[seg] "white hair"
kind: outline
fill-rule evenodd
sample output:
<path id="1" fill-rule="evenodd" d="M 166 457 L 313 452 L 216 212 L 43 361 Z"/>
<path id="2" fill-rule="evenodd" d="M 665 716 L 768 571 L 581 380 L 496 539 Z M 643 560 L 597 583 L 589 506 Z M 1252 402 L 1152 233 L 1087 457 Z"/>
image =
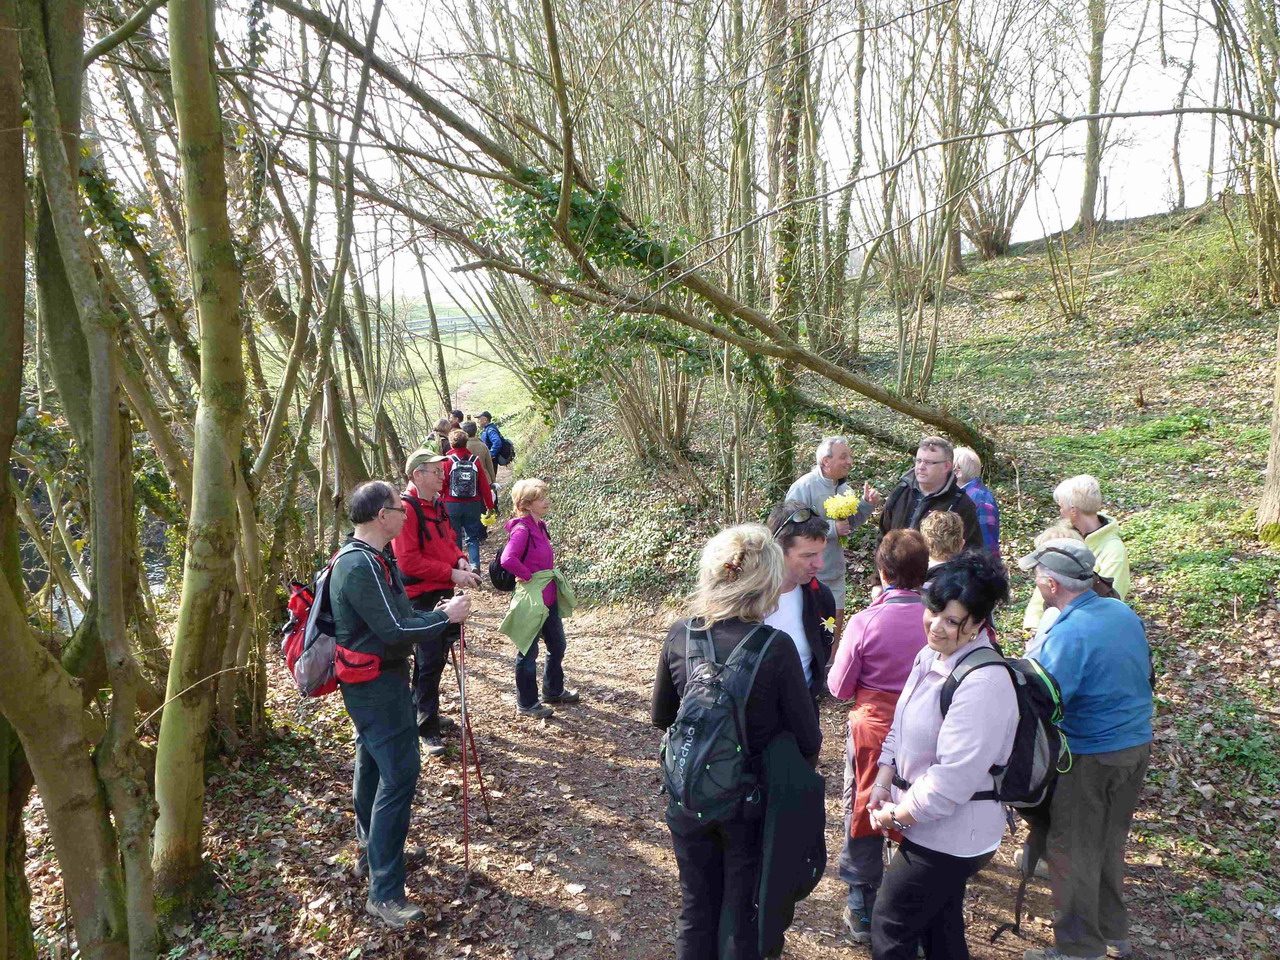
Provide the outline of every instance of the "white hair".
<path id="1" fill-rule="evenodd" d="M 1041 565 L 1037 565 L 1037 573 L 1057 583 L 1070 591 L 1079 593 L 1092 588 L 1094 579 L 1083 580 L 1072 578 Z"/>
<path id="2" fill-rule="evenodd" d="M 953 462 L 955 470 L 962 483 L 966 483 L 981 476 L 982 468 L 982 462 L 975 450 L 967 446 L 960 446 L 955 448 L 953 455 Z"/>
<path id="3" fill-rule="evenodd" d="M 1074 507 L 1086 514 L 1097 514 L 1102 508 L 1102 499 L 1098 480 L 1090 475 L 1079 475 L 1062 481 L 1055 489 L 1053 495 L 1055 501 L 1060 507 L 1069 508 Z"/>
<path id="4" fill-rule="evenodd" d="M 816 450 L 815 462 L 817 466 L 821 466 L 823 460 L 827 457 L 833 455 L 834 446 L 840 445 L 851 446 L 845 436 L 834 436 L 824 438 L 819 444 Z"/>

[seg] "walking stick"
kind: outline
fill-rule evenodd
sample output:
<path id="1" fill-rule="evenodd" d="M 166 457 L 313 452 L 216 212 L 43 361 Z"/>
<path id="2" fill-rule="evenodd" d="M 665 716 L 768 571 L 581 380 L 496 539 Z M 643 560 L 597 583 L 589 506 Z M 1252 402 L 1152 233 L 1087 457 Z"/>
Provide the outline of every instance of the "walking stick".
<path id="1" fill-rule="evenodd" d="M 463 817 L 464 865 L 469 870 L 469 762 L 467 748 L 469 742 L 485 813 L 485 823 L 492 823 L 492 816 L 483 779 L 483 775 L 467 708 L 466 689 L 465 656 L 466 640 L 465 627 L 460 627 L 460 635 L 456 655 L 454 648 L 450 649 L 450 657 L 454 667 L 460 695 L 460 711 L 462 734 L 461 754 L 463 781 Z"/>

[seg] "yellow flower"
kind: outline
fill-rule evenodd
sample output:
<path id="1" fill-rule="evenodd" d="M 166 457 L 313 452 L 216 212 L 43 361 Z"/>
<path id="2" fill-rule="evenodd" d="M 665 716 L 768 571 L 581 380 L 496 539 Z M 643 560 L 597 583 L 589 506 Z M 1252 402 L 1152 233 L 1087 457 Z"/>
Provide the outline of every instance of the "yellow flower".
<path id="1" fill-rule="evenodd" d="M 834 617 L 829 617 L 822 620 L 822 625 L 827 632 L 834 633 L 836 622 Z"/>

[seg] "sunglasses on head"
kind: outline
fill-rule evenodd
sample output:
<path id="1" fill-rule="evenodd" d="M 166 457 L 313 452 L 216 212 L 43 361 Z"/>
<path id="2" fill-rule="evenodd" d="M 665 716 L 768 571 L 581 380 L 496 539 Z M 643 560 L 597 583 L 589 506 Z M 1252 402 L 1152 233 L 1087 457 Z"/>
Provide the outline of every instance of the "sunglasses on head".
<path id="1" fill-rule="evenodd" d="M 776 539 L 783 531 L 786 526 L 793 523 L 802 523 L 819 516 L 816 510 L 807 507 L 803 507 L 795 511 L 791 514 L 782 522 L 774 533 Z"/>

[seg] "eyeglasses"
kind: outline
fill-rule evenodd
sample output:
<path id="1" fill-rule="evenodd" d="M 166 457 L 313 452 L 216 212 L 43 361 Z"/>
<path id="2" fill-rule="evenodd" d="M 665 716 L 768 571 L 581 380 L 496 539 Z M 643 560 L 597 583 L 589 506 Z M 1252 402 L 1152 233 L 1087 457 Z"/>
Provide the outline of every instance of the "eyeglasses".
<path id="1" fill-rule="evenodd" d="M 404 513 L 408 512 L 406 507 L 400 506 L 387 506 L 382 509 L 389 510 L 398 511 Z"/>
<path id="2" fill-rule="evenodd" d="M 778 528 L 774 533 L 774 537 L 777 538 L 786 526 L 792 523 L 802 523 L 820 516 L 815 509 L 804 507 L 795 511 L 779 524 Z"/>
<path id="3" fill-rule="evenodd" d="M 917 457 L 913 460 L 916 466 L 930 466 L 942 464 L 949 461 L 943 460 L 929 460 L 921 457 Z"/>

